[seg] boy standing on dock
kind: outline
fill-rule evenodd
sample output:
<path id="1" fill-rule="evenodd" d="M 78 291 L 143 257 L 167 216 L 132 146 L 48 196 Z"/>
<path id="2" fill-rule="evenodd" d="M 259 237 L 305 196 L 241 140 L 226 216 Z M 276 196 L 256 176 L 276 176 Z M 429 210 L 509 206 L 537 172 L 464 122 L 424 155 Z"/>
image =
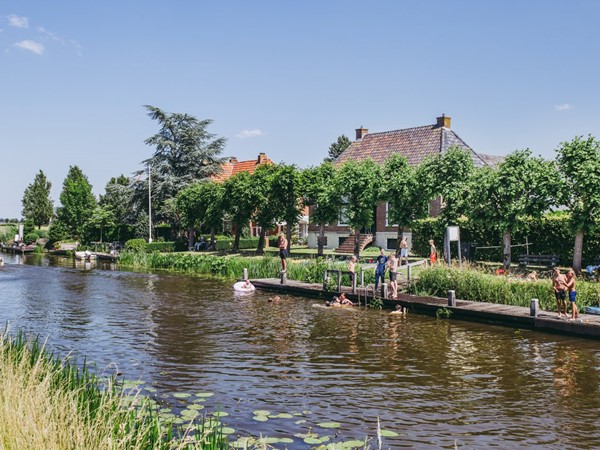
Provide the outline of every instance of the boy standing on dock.
<path id="1" fill-rule="evenodd" d="M 377 265 L 375 269 L 375 292 L 377 292 L 379 282 L 380 278 L 383 284 L 385 281 L 385 276 L 386 264 L 388 260 L 387 256 L 385 256 L 385 251 L 381 247 L 380 254 L 376 259 Z"/>
<path id="2" fill-rule="evenodd" d="M 389 275 L 391 291 L 390 296 L 392 298 L 397 298 L 397 273 L 399 260 L 396 257 L 395 253 L 392 252 L 388 260 L 387 264 L 389 268 Z"/>
<path id="3" fill-rule="evenodd" d="M 554 292 L 557 304 L 558 318 L 561 318 L 564 310 L 565 319 L 567 316 L 566 291 L 567 285 L 567 281 L 565 276 L 561 274 L 559 268 L 554 268 L 552 276 L 552 285 Z"/>
<path id="4" fill-rule="evenodd" d="M 571 315 L 570 320 L 578 319 L 579 315 L 578 310 L 576 303 L 576 278 L 574 270 L 570 269 L 567 274 L 566 279 L 566 288 L 568 289 L 569 299 L 571 306 Z"/>
<path id="5" fill-rule="evenodd" d="M 288 242 L 284 234 L 282 232 L 279 236 L 278 241 L 279 255 L 281 260 L 282 268 L 282 272 L 286 272 L 287 268 L 287 263 L 286 259 L 287 255 L 287 248 Z"/>

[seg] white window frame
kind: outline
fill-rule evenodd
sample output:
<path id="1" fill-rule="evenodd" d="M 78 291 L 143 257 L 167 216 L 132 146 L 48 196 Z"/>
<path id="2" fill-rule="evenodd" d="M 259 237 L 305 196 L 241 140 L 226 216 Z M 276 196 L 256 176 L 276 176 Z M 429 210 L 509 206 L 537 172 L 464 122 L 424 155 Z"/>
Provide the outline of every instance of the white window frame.
<path id="1" fill-rule="evenodd" d="M 400 226 L 398 224 L 394 224 L 390 225 L 389 222 L 388 218 L 389 206 L 389 202 L 387 202 L 385 203 L 386 207 L 386 227 L 396 227 Z"/>

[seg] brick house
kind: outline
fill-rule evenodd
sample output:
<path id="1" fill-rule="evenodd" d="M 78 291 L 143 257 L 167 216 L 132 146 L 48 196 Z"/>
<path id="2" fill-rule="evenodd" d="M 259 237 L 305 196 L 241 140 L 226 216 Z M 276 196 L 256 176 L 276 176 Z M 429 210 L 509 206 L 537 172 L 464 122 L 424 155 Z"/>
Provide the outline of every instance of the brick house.
<path id="1" fill-rule="evenodd" d="M 384 132 L 370 133 L 364 128 L 356 129 L 356 139 L 333 163 L 339 165 L 352 160 L 357 161 L 369 158 L 382 165 L 392 154 L 397 153 L 405 157 L 410 165 L 417 166 L 427 158 L 444 152 L 451 147 L 460 147 L 470 152 L 476 167 L 489 166 L 495 167 L 503 159 L 500 157 L 477 153 L 461 138 L 451 129 L 451 118 L 446 116 L 437 117 L 436 124 Z M 388 250 L 395 249 L 397 242 L 397 227 L 387 221 L 387 203 L 383 203 L 374 208 L 374 224 L 371 230 L 364 230 L 367 235 L 361 240 L 363 246 L 368 244 L 372 238 L 372 244 Z M 341 214 L 337 224 L 330 224 L 325 227 L 326 248 L 334 248 L 343 253 L 352 253 L 354 247 L 353 239 L 348 239 L 355 232 L 343 222 L 343 214 Z M 308 233 L 308 246 L 316 249 L 319 232 L 319 226 L 310 223 Z M 436 216 L 439 211 L 439 200 L 431 202 L 430 211 L 430 216 Z M 408 239 L 409 249 L 411 245 L 411 235 L 409 230 L 405 230 L 405 235 Z"/>

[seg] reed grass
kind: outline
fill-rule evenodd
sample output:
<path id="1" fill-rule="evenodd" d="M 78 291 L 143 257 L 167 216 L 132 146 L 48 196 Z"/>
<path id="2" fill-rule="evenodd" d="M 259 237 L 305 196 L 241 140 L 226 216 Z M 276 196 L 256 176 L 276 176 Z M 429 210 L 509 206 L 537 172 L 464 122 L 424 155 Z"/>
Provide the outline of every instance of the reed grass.
<path id="1" fill-rule="evenodd" d="M 80 369 L 68 360 L 61 360 L 48 353 L 37 340 L 27 341 L 23 333 L 19 333 L 13 337 L 5 331 L 0 337 L 0 449 L 45 449 L 49 450 L 126 449 L 194 449 L 219 450 L 228 448 L 227 441 L 217 428 L 206 428 L 202 425 L 189 426 L 185 429 L 174 429 L 171 424 L 160 419 L 149 399 L 138 395 L 131 399 L 118 385 L 113 378 L 101 381 L 84 366 Z"/>
<path id="2" fill-rule="evenodd" d="M 532 298 L 537 298 L 543 310 L 552 310 L 556 308 L 556 303 L 550 279 L 533 281 L 489 274 L 472 268 L 464 269 L 439 265 L 438 266 L 421 271 L 417 280 L 411 284 L 410 292 L 414 294 L 446 297 L 449 289 L 455 290 L 456 298 L 465 300 L 478 301 L 518 306 L 529 307 Z M 600 283 L 577 280 L 577 303 L 579 307 L 600 305 Z"/>
<path id="3" fill-rule="evenodd" d="M 124 252 L 119 259 L 119 265 L 123 267 L 167 270 L 185 273 L 198 274 L 204 274 L 233 280 L 238 279 L 242 276 L 244 267 L 248 269 L 248 278 L 253 279 L 279 277 L 281 266 L 280 260 L 277 256 L 269 255 L 257 257 L 231 256 L 222 256 L 207 254 L 175 253 L 135 253 Z M 346 270 L 346 263 L 332 258 L 312 258 L 300 260 L 287 259 L 287 279 L 311 283 L 323 283 L 323 274 L 326 269 Z M 365 274 L 366 282 L 374 282 L 374 276 L 370 269 Z M 343 285 L 350 286 L 350 279 L 348 275 L 344 275 L 342 281 Z"/>

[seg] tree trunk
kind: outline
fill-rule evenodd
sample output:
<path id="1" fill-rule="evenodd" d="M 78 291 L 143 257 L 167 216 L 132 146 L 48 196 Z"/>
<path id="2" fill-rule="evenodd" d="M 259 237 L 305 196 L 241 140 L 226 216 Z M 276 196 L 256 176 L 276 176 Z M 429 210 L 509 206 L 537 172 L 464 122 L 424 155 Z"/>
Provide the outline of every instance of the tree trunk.
<path id="1" fill-rule="evenodd" d="M 443 248 L 443 258 L 447 265 L 451 265 L 451 257 L 449 249 L 449 245 L 447 233 L 448 232 L 444 231 Z"/>
<path id="2" fill-rule="evenodd" d="M 582 255 L 584 236 L 584 230 L 578 230 L 575 237 L 573 258 L 572 267 L 573 269 L 578 275 L 581 271 Z"/>
<path id="3" fill-rule="evenodd" d="M 234 242 L 232 250 L 232 252 L 237 253 L 239 250 L 239 246 L 241 231 L 242 227 L 240 226 L 236 226 L 236 230 Z"/>
<path id="4" fill-rule="evenodd" d="M 216 250 L 215 239 L 215 227 L 213 224 L 210 229 L 210 245 L 212 249 L 212 250 Z"/>
<path id="5" fill-rule="evenodd" d="M 289 222 L 287 222 L 286 225 L 286 232 L 287 246 L 286 251 L 289 256 L 290 253 L 292 237 L 292 228 Z"/>
<path id="6" fill-rule="evenodd" d="M 503 266 L 504 270 L 508 270 L 510 268 L 511 260 L 511 231 L 505 230 L 503 234 Z"/>
<path id="7" fill-rule="evenodd" d="M 324 240 L 325 224 L 320 224 L 320 226 L 319 235 L 317 239 L 318 251 L 317 256 L 323 257 L 324 253 Z"/>
<path id="8" fill-rule="evenodd" d="M 397 234 L 396 253 L 395 251 L 396 257 L 400 257 L 400 244 L 402 240 L 403 236 L 403 228 L 400 224 L 398 227 Z M 402 264 L 400 261 L 400 265 Z"/>
<path id="9" fill-rule="evenodd" d="M 359 257 L 360 251 L 360 229 L 356 227 L 354 235 L 355 233 L 354 240 L 355 240 L 354 245 L 354 254 L 358 257 Z"/>
<path id="10" fill-rule="evenodd" d="M 263 255 L 264 253 L 265 241 L 266 231 L 265 227 L 261 226 L 261 230 L 259 234 L 259 238 L 258 245 L 256 253 L 259 255 Z"/>
<path id="11" fill-rule="evenodd" d="M 194 243 L 194 235 L 193 237 L 194 230 L 192 226 L 189 226 L 188 229 L 188 249 L 193 247 Z"/>

